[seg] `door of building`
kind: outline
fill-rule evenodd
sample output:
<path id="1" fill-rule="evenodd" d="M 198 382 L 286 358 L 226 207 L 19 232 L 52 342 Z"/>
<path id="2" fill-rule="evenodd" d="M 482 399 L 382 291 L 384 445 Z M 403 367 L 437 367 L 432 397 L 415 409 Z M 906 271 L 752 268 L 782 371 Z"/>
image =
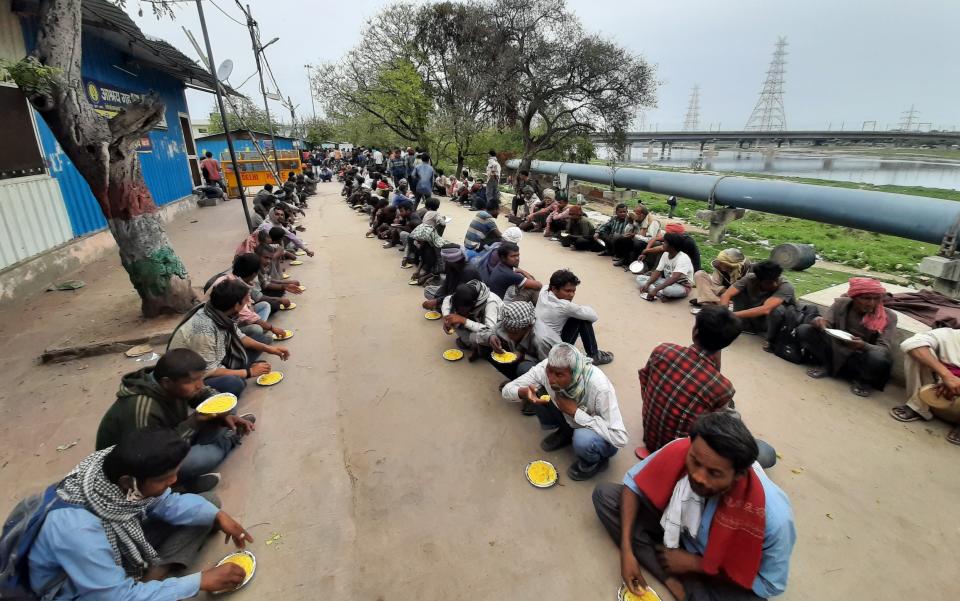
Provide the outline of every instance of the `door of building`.
<path id="1" fill-rule="evenodd" d="M 185 146 L 191 176 L 195 187 L 203 185 L 196 148 L 188 115 L 179 112 L 179 118 Z"/>

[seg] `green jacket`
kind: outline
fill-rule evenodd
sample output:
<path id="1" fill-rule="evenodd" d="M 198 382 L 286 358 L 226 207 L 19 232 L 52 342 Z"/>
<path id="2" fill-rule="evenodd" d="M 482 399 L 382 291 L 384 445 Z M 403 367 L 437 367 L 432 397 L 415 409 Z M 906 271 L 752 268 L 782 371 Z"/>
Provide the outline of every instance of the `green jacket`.
<path id="1" fill-rule="evenodd" d="M 217 392 L 208 386 L 196 397 L 188 400 L 171 398 L 153 376 L 154 367 L 147 367 L 123 376 L 116 400 L 103 417 L 98 429 L 95 449 L 100 450 L 117 444 L 126 432 L 151 428 L 169 428 L 175 430 L 183 440 L 192 443 L 199 431 L 200 425 L 196 415 L 192 410 L 204 400 Z"/>

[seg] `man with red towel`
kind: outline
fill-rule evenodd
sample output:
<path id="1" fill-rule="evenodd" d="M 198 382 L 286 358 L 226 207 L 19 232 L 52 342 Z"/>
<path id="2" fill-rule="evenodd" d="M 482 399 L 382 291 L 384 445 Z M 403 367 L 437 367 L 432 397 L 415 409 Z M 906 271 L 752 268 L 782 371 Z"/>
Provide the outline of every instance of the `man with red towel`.
<path id="1" fill-rule="evenodd" d="M 632 593 L 641 595 L 647 584 L 639 567 L 647 569 L 681 601 L 749 601 L 777 596 L 786 590 L 790 557 L 796 538 L 792 510 L 786 494 L 767 477 L 757 463 L 758 445 L 742 421 L 724 412 L 703 414 L 688 437 L 673 441 L 628 471 L 622 484 L 598 484 L 592 496 L 601 523 L 621 549 L 621 576 Z"/>

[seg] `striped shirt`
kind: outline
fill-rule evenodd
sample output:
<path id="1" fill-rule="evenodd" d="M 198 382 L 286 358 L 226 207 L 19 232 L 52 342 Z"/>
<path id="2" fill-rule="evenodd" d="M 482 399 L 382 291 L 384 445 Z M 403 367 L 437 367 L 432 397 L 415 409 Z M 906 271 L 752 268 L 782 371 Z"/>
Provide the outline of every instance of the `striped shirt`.
<path id="1" fill-rule="evenodd" d="M 487 241 L 491 233 L 499 230 L 495 218 L 485 211 L 479 211 L 470 224 L 464 240 L 464 248 L 471 250 L 481 250 Z"/>

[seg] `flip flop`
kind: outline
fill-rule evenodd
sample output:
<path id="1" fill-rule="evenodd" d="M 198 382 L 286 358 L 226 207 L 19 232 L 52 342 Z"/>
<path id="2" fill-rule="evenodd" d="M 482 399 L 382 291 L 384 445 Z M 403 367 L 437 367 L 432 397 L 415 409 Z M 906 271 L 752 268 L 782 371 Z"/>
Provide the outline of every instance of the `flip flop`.
<path id="1" fill-rule="evenodd" d="M 821 379 L 826 377 L 829 375 L 827 369 L 820 367 L 814 367 L 807 370 L 806 373 L 807 376 L 814 379 Z"/>
<path id="2" fill-rule="evenodd" d="M 922 420 L 924 418 L 907 405 L 901 405 L 892 408 L 889 413 L 895 420 L 906 423 Z"/>
<path id="3" fill-rule="evenodd" d="M 855 382 L 851 384 L 851 392 L 856 395 L 865 398 L 871 396 L 871 392 L 870 388 L 866 385 Z"/>

